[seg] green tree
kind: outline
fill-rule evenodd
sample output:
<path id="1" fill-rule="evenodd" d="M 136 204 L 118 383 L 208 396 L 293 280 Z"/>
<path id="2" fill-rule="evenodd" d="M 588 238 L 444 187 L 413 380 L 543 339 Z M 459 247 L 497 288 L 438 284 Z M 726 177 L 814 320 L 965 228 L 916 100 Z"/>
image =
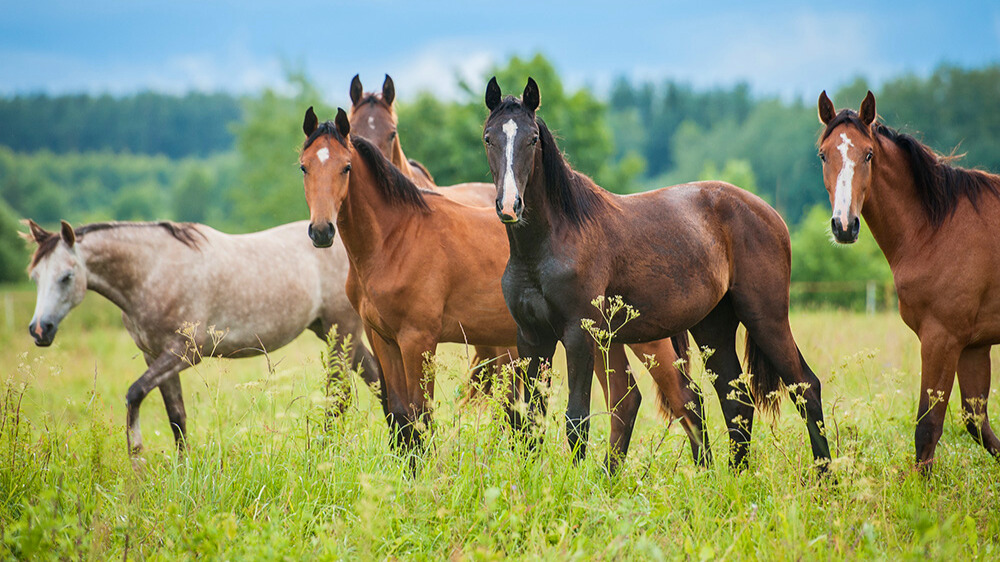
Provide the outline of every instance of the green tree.
<path id="1" fill-rule="evenodd" d="M 22 282 L 26 280 L 25 267 L 28 263 L 29 253 L 25 241 L 20 238 L 17 232 L 21 229 L 16 212 L 0 199 L 0 283 Z"/>
<path id="2" fill-rule="evenodd" d="M 239 230 L 252 231 L 307 218 L 308 210 L 303 194 L 302 180 L 296 164 L 299 151 L 304 139 L 302 128 L 303 117 L 307 108 L 313 105 L 319 117 L 332 119 L 335 114 L 331 108 L 322 103 L 320 94 L 303 73 L 291 73 L 287 80 L 296 93 L 290 97 L 267 88 L 260 97 L 247 99 L 244 110 L 245 120 L 236 128 L 237 148 L 241 160 L 237 183 L 226 195 L 233 208 L 232 224 Z"/>
<path id="3" fill-rule="evenodd" d="M 727 182 L 742 188 L 753 193 L 757 194 L 757 188 L 756 177 L 749 161 L 744 159 L 731 159 L 726 161 L 721 171 L 713 161 L 706 162 L 702 171 L 698 178 L 700 180 L 715 180 Z"/>

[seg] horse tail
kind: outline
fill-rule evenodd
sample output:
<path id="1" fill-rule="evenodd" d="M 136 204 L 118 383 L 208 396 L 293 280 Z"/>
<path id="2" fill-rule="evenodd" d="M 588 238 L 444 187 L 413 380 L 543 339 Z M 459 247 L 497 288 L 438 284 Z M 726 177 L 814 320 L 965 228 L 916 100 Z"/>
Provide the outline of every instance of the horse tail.
<path id="1" fill-rule="evenodd" d="M 750 391 L 754 404 L 760 411 L 773 415 L 777 414 L 780 401 L 785 386 L 780 373 L 768 356 L 761 350 L 748 331 L 746 338 L 746 344 L 745 361 L 750 374 Z M 800 353 L 800 360 L 803 360 Z"/>
<path id="2" fill-rule="evenodd" d="M 688 369 L 690 364 L 690 342 L 687 330 L 670 338 L 673 349 L 677 359 L 674 366 L 675 370 L 680 371 L 676 374 L 680 375 Z M 663 390 L 659 385 L 655 385 L 659 408 L 661 414 L 665 419 L 669 420 L 675 417 L 682 417 L 682 413 L 675 416 L 670 408 L 668 399 Z"/>

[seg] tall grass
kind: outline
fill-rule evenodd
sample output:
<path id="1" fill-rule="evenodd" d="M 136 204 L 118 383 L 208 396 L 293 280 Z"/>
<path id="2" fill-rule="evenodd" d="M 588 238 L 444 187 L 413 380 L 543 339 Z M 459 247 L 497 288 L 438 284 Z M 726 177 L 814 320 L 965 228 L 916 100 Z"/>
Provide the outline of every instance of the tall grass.
<path id="1" fill-rule="evenodd" d="M 465 405 L 466 353 L 462 346 L 444 346 L 434 366 L 438 380 L 434 432 L 415 474 L 390 446 L 381 406 L 357 379 L 349 386 L 353 397 L 343 414 L 325 425 L 328 400 L 322 345 L 310 334 L 265 358 L 207 361 L 182 373 L 188 415 L 188 453 L 178 459 L 161 401 L 152 394 L 142 407 L 146 453 L 135 469 L 126 452 L 124 393 L 145 365 L 107 304 L 92 296 L 63 323 L 53 348 L 35 349 L 25 331 L 33 296 L 17 293 L 16 331 L 0 333 L 0 558 L 418 559 L 717 559 L 1000 558 L 1000 467 L 964 431 L 954 397 L 932 478 L 924 479 L 912 470 L 912 438 L 919 378 L 918 343 L 895 315 L 865 316 L 834 312 L 812 312 L 793 315 L 793 329 L 805 356 L 821 378 L 836 484 L 815 478 L 804 425 L 787 401 L 778 420 L 757 417 L 749 470 L 738 474 L 728 471 L 724 424 L 711 386 L 703 383 L 716 465 L 710 471 L 695 468 L 683 430 L 659 417 L 648 377 L 638 376 L 645 401 L 628 458 L 619 476 L 607 478 L 602 466 L 608 416 L 594 415 L 587 461 L 574 467 L 566 445 L 562 418 L 566 400 L 563 364 L 557 360 L 543 446 L 533 455 L 505 430 L 500 403 L 489 398 Z M 597 390 L 593 410 L 605 410 Z M 996 398 L 988 410 L 997 419 Z"/>

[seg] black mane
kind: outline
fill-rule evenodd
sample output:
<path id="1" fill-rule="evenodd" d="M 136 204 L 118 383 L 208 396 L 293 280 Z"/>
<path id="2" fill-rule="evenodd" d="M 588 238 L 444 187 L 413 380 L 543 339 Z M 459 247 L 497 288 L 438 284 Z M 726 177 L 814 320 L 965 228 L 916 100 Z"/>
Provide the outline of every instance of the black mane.
<path id="1" fill-rule="evenodd" d="M 912 136 L 902 133 L 880 122 L 873 123 L 870 128 L 865 126 L 854 110 L 844 109 L 827 126 L 821 138 L 825 140 L 835 128 L 844 123 L 853 125 L 870 137 L 873 133 L 892 142 L 906 154 L 922 205 L 932 224 L 936 227 L 954 213 L 961 199 L 968 199 L 977 211 L 979 198 L 985 193 L 1000 198 L 999 181 L 997 177 L 980 170 L 961 168 L 950 164 L 957 158 L 939 155 Z"/>
<path id="2" fill-rule="evenodd" d="M 303 151 L 307 149 L 320 137 L 328 135 L 336 139 L 342 146 L 347 147 L 347 140 L 338 132 L 336 125 L 333 121 L 326 121 L 319 124 L 314 132 L 307 137 L 302 148 Z"/>
<path id="3" fill-rule="evenodd" d="M 559 149 L 551 132 L 541 118 L 535 118 L 538 125 L 542 154 L 542 161 L 547 193 L 552 202 L 572 224 L 578 226 L 594 218 L 597 211 L 608 203 L 602 188 L 598 186 L 587 176 L 572 169 Z"/>
<path id="4" fill-rule="evenodd" d="M 178 223 L 166 221 L 158 222 L 107 222 L 87 224 L 73 230 L 77 241 L 80 242 L 87 233 L 129 227 L 158 227 L 167 230 L 172 237 L 191 248 L 197 248 L 204 235 L 198 230 L 195 223 Z M 60 232 L 52 232 L 43 240 L 38 242 L 38 246 L 32 256 L 29 269 L 34 268 L 41 260 L 55 249 L 61 239 Z"/>
<path id="5" fill-rule="evenodd" d="M 393 204 L 410 206 L 425 211 L 431 210 L 425 199 L 425 195 L 438 195 L 437 193 L 420 189 L 386 158 L 382 154 L 375 146 L 368 141 L 358 136 L 353 136 L 351 140 L 356 153 L 360 155 L 370 169 L 375 179 L 376 186 L 383 196 Z"/>

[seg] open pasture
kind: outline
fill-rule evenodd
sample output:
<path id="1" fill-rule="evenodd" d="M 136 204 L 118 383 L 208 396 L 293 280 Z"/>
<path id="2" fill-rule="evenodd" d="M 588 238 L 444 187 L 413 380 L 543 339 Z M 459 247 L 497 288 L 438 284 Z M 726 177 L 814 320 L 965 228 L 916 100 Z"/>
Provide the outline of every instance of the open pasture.
<path id="1" fill-rule="evenodd" d="M 816 480 L 804 426 L 786 399 L 779 420 L 758 419 L 747 472 L 730 473 L 722 414 L 702 371 L 695 374 L 705 392 L 714 469 L 696 469 L 683 430 L 661 419 L 648 375 L 637 376 L 644 399 L 630 454 L 617 478 L 609 479 L 601 469 L 609 422 L 595 390 L 588 459 L 573 467 L 564 434 L 565 366 L 558 352 L 544 446 L 532 457 L 511 442 L 498 403 L 463 404 L 466 353 L 462 345 L 444 345 L 437 364 L 438 387 L 434 433 L 415 477 L 391 451 L 381 408 L 355 377 L 355 402 L 328 432 L 323 430 L 322 346 L 309 334 L 266 357 L 228 361 L 211 359 L 183 373 L 190 441 L 187 456 L 178 462 L 162 403 L 155 392 L 145 405 L 146 450 L 141 468 L 134 470 L 126 451 L 124 393 L 145 366 L 111 304 L 92 294 L 65 320 L 51 349 L 36 349 L 26 331 L 35 293 L 27 288 L 0 292 L 0 555 L 4 557 L 158 558 L 295 559 L 309 558 L 490 560 L 511 557 L 534 559 L 840 559 L 875 558 L 988 559 L 1000 556 L 1000 467 L 966 433 L 953 395 L 933 474 L 928 480 L 913 471 L 913 430 L 919 374 L 919 344 L 894 311 L 870 317 L 841 311 L 792 311 L 791 324 L 800 347 L 821 380 L 836 483 Z M 998 417 L 997 377 L 994 373 L 990 413 Z"/>

